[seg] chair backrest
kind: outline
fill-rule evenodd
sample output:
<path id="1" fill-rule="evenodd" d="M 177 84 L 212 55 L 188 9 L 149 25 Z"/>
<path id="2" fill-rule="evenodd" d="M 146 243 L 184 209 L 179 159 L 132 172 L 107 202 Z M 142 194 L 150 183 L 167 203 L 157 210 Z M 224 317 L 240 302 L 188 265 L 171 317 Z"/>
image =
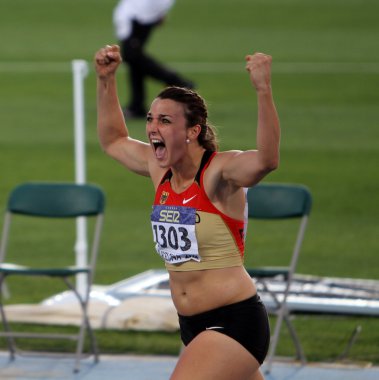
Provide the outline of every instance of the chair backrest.
<path id="1" fill-rule="evenodd" d="M 312 197 L 310 192 L 307 187 L 297 184 L 284 184 L 266 183 L 264 184 L 258 184 L 248 189 L 247 195 L 248 209 L 248 217 L 254 219 L 267 219 L 265 220 L 279 219 L 279 220 L 296 218 L 301 219 L 296 238 L 289 267 L 288 277 L 289 283 L 296 268 L 297 263 L 312 204 Z"/>
<path id="2" fill-rule="evenodd" d="M 7 210 L 12 213 L 34 216 L 63 218 L 68 217 L 91 216 L 100 214 L 104 212 L 105 198 L 103 191 L 97 186 L 89 184 L 57 183 L 42 182 L 38 183 L 25 183 L 18 186 L 12 191 L 8 199 Z"/>
<path id="3" fill-rule="evenodd" d="M 312 203 L 311 193 L 306 186 L 295 184 L 273 184 L 258 184 L 248 189 L 247 195 L 248 209 L 248 217 L 258 219 L 277 219 L 301 217 L 310 214 Z"/>
<path id="4" fill-rule="evenodd" d="M 0 262 L 3 262 L 5 257 L 9 238 L 9 234 L 12 216 L 13 214 L 34 217 L 71 219 L 81 217 L 96 217 L 90 255 L 89 257 L 90 267 L 94 269 L 97 258 L 100 234 L 105 206 L 105 194 L 101 188 L 92 184 L 81 184 L 58 182 L 32 182 L 19 185 L 12 190 L 9 196 L 6 210 L 0 244 Z"/>

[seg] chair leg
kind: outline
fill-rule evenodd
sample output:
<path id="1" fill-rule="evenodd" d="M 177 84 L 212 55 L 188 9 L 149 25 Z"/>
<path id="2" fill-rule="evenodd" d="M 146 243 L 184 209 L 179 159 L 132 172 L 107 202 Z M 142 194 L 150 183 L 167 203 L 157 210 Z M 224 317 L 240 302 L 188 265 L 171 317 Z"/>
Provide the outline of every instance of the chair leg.
<path id="1" fill-rule="evenodd" d="M 6 337 L 7 344 L 10 356 L 10 360 L 15 360 L 16 346 L 14 338 L 9 334 L 11 334 L 11 330 L 7 320 L 4 308 L 3 299 L 3 287 L 5 279 L 5 275 L 0 275 L 0 313 L 2 321 L 4 332 L 7 334 Z"/>
<path id="2" fill-rule="evenodd" d="M 88 319 L 88 315 L 86 313 L 86 325 L 88 334 L 90 341 L 91 350 L 94 356 L 94 359 L 96 363 L 99 362 L 99 355 L 97 343 L 94 332 L 90 324 Z"/>
<path id="3" fill-rule="evenodd" d="M 289 318 L 290 317 L 288 313 L 284 316 L 284 318 L 292 339 L 294 343 L 296 351 L 296 359 L 300 360 L 303 366 L 306 362 L 306 358 L 299 339 L 297 334 Z"/>
<path id="4" fill-rule="evenodd" d="M 79 372 L 80 368 L 80 360 L 82 356 L 86 330 L 89 336 L 90 342 L 91 351 L 94 356 L 95 364 L 99 361 L 98 349 L 94 333 L 89 321 L 88 312 L 88 304 L 89 296 L 88 292 L 85 296 L 85 301 L 82 296 L 73 285 L 66 277 L 64 280 L 67 286 L 73 291 L 77 298 L 82 311 L 82 319 L 81 324 L 79 330 L 77 348 L 76 353 L 76 357 L 74 369 L 75 373 Z"/>
<path id="5" fill-rule="evenodd" d="M 76 355 L 76 359 L 74 369 L 74 373 L 79 372 L 80 368 L 80 361 L 83 351 L 85 336 L 86 330 L 90 340 L 90 344 L 92 355 L 93 353 L 95 363 L 99 363 L 99 358 L 98 349 L 94 333 L 90 325 L 87 314 L 83 308 L 83 317 L 78 337 L 78 341 Z"/>
<path id="6" fill-rule="evenodd" d="M 276 322 L 275 326 L 274 333 L 271 338 L 269 352 L 266 359 L 266 364 L 265 373 L 270 373 L 272 368 L 273 361 L 277 346 L 278 342 L 283 319 L 283 314 L 279 311 Z"/>
<path id="7" fill-rule="evenodd" d="M 86 300 L 83 300 L 82 296 L 78 293 L 76 289 L 74 291 L 77 295 L 82 311 L 83 318 L 81 324 L 83 327 L 80 332 L 79 336 L 82 341 L 80 344 L 82 347 L 79 353 L 82 353 L 83 349 L 85 333 L 87 332 L 90 340 L 91 351 L 94 356 L 95 362 L 99 361 L 98 353 L 98 349 L 96 340 L 95 335 L 89 320 L 88 313 L 89 294 L 86 295 Z"/>
<path id="8" fill-rule="evenodd" d="M 275 326 L 274 333 L 271 339 L 269 353 L 266 359 L 266 366 L 265 373 L 270 373 L 271 371 L 274 357 L 279 339 L 280 332 L 283 320 L 284 320 L 290 333 L 292 339 L 294 343 L 296 352 L 296 359 L 300 360 L 303 366 L 306 362 L 306 358 L 303 350 L 301 346 L 300 341 L 294 328 L 289 318 L 289 313 L 284 304 L 279 311 L 277 316 L 277 320 Z"/>
<path id="9" fill-rule="evenodd" d="M 75 363 L 74 368 L 74 373 L 75 373 L 79 372 L 80 368 L 80 362 L 83 350 L 85 334 L 85 327 L 84 323 L 85 323 L 82 319 L 82 322 L 79 331 L 77 346 Z"/>
<path id="10" fill-rule="evenodd" d="M 264 290 L 270 294 L 278 309 L 277 316 L 277 320 L 275 326 L 274 333 L 271 338 L 269 352 L 266 359 L 266 367 L 265 372 L 270 373 L 271 371 L 274 357 L 279 339 L 281 329 L 283 320 L 284 319 L 285 321 L 295 346 L 296 354 L 296 359 L 300 360 L 303 365 L 306 363 L 306 358 L 303 350 L 301 346 L 300 341 L 294 328 L 289 318 L 289 313 L 285 303 L 286 303 L 288 291 L 288 287 L 286 290 L 284 296 L 284 298 L 281 303 L 275 294 L 276 293 L 271 292 L 266 282 L 263 280 L 260 282 L 263 284 Z"/>

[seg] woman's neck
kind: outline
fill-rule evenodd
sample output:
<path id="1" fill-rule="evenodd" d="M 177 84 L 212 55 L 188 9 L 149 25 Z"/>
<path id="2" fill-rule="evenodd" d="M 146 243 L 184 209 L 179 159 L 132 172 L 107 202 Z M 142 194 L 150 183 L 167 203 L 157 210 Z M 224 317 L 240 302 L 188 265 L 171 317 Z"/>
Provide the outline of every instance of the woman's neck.
<path id="1" fill-rule="evenodd" d="M 186 160 L 181 163 L 181 164 L 171 168 L 172 173 L 171 182 L 171 187 L 175 192 L 179 193 L 184 191 L 191 186 L 193 182 L 200 167 L 201 161 L 205 150 L 201 149 L 191 156 L 187 156 Z"/>

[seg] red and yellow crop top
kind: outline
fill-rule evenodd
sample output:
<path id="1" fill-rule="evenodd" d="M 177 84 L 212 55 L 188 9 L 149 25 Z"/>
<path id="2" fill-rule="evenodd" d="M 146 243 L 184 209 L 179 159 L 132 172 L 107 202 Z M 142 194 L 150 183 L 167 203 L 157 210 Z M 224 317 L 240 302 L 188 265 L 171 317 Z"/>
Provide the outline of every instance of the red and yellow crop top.
<path id="1" fill-rule="evenodd" d="M 164 260 L 167 269 L 171 271 L 186 271 L 212 269 L 231 267 L 243 265 L 245 220 L 236 220 L 224 214 L 213 205 L 206 194 L 203 185 L 203 179 L 204 173 L 212 160 L 217 153 L 206 151 L 203 156 L 199 170 L 192 185 L 186 190 L 179 194 L 172 190 L 170 180 L 172 176 L 171 169 L 166 173 L 157 189 L 151 216 L 152 229 L 157 252 Z"/>

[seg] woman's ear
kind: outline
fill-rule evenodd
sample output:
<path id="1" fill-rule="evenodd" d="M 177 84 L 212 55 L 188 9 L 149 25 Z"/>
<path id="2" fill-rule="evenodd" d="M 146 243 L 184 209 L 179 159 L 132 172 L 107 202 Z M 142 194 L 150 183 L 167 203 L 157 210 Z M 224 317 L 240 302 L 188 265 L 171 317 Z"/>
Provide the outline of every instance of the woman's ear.
<path id="1" fill-rule="evenodd" d="M 197 124 L 187 129 L 187 138 L 190 140 L 196 140 L 199 135 L 201 131 L 201 125 L 199 124 Z"/>

